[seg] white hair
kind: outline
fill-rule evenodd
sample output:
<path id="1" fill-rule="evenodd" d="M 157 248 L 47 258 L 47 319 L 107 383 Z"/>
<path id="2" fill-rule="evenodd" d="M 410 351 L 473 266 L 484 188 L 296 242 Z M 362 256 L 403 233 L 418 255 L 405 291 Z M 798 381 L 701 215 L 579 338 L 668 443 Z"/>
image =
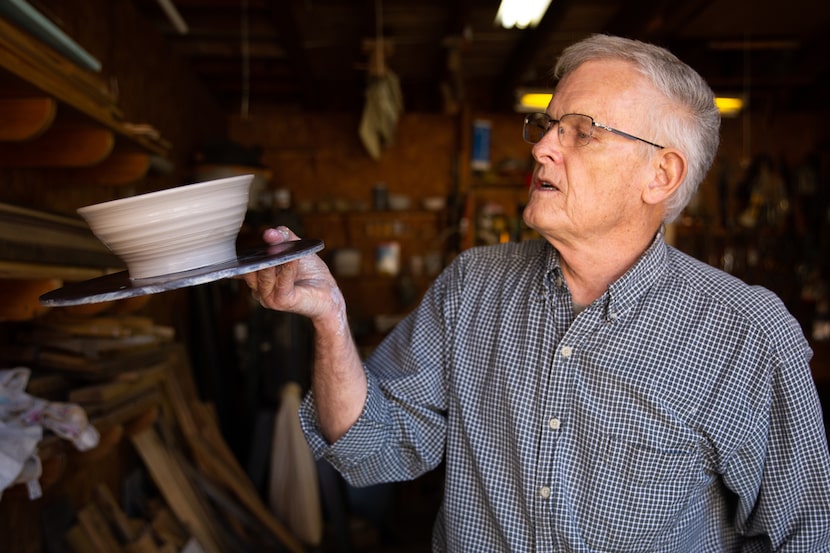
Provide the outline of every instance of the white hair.
<path id="1" fill-rule="evenodd" d="M 664 222 L 670 222 L 677 218 L 690 201 L 712 165 L 719 145 L 720 115 L 714 103 L 714 93 L 708 84 L 695 70 L 664 48 L 636 40 L 606 35 L 593 35 L 566 48 L 555 65 L 554 76 L 560 80 L 586 61 L 617 59 L 631 63 L 668 101 L 657 107 L 648 117 L 657 143 L 679 149 L 687 158 L 687 173 L 684 180 L 673 195 L 667 201 Z"/>

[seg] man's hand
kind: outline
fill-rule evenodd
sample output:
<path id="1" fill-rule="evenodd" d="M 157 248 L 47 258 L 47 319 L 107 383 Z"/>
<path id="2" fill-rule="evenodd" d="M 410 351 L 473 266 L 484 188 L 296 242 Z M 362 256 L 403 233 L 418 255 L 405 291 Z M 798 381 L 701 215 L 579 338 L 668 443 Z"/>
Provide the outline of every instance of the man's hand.
<path id="1" fill-rule="evenodd" d="M 322 434 L 332 443 L 344 434 L 359 417 L 367 395 L 367 384 L 360 357 L 351 336 L 343 296 L 328 268 L 318 255 L 309 255 L 291 262 L 244 275 L 244 279 L 252 291 L 252 295 L 266 308 L 295 313 L 309 317 L 315 327 L 315 348 L 312 387 L 316 398 L 318 417 Z M 285 226 L 266 230 L 263 235 L 264 240 L 271 245 L 299 238 Z"/>
<path id="2" fill-rule="evenodd" d="M 270 309 L 295 313 L 306 316 L 313 320 L 324 318 L 343 309 L 343 300 L 336 283 L 327 266 L 318 255 L 309 255 L 293 261 L 247 274 L 242 277 L 251 289 L 253 297 L 263 306 Z M 298 238 L 292 231 L 285 227 L 267 229 L 262 235 L 267 244 L 273 245 Z"/>

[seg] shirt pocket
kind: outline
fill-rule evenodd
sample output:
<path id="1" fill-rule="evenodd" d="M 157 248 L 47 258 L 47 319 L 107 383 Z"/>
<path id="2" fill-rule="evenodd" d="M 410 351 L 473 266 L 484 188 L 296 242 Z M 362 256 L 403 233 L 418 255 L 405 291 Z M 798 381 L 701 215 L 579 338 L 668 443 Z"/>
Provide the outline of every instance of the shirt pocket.
<path id="1" fill-rule="evenodd" d="M 584 495 L 576 498 L 577 518 L 581 526 L 583 538 L 592 550 L 604 552 L 624 552 L 629 553 L 649 551 L 659 536 L 673 526 L 679 514 L 690 501 L 690 497 L 703 475 L 702 455 L 696 444 L 675 444 L 659 446 L 634 442 L 615 436 L 606 436 L 595 450 Z"/>

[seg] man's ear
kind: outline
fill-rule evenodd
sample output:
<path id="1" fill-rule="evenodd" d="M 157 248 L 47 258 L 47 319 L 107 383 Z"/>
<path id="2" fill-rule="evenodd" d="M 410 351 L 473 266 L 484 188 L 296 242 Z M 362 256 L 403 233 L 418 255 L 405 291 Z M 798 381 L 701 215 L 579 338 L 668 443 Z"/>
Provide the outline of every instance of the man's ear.
<path id="1" fill-rule="evenodd" d="M 678 150 L 671 148 L 664 148 L 652 159 L 651 166 L 654 170 L 652 179 L 643 191 L 643 201 L 648 204 L 655 205 L 664 201 L 672 195 L 684 180 L 687 170 L 687 163 L 685 158 Z"/>

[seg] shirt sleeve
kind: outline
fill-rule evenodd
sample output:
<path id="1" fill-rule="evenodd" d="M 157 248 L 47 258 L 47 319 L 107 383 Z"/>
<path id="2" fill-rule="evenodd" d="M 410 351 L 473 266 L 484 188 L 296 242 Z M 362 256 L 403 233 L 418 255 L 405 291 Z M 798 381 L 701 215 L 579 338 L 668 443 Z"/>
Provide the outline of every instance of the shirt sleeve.
<path id="1" fill-rule="evenodd" d="M 419 307 L 396 327 L 365 363 L 368 393 L 362 412 L 355 424 L 335 443 L 329 444 L 319 431 L 313 393 L 307 395 L 300 409 L 301 424 L 315 456 L 329 461 L 351 485 L 363 486 L 385 482 L 412 479 L 438 466 L 443 458 L 446 431 L 445 366 L 445 328 L 440 286 L 433 284 Z"/>
<path id="2" fill-rule="evenodd" d="M 807 352 L 779 362 L 771 376 L 768 408 L 742 446 L 732 457 L 724 475 L 725 484 L 738 494 L 735 527 L 757 546 L 759 542 L 766 543 L 769 551 L 783 552 L 830 552 L 830 460 L 820 405 L 808 364 L 810 353 L 805 343 L 803 349 Z"/>

